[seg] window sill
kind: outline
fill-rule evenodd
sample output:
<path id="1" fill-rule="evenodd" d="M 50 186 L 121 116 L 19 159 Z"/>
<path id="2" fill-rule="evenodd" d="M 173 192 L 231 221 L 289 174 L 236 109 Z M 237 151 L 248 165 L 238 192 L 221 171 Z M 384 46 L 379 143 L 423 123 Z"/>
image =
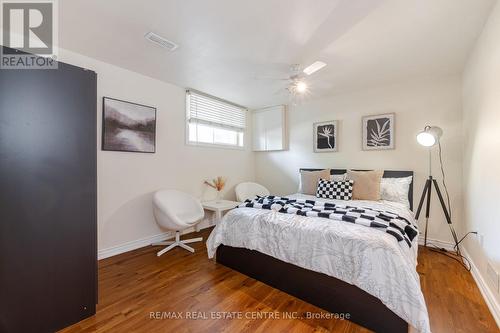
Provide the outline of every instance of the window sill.
<path id="1" fill-rule="evenodd" d="M 217 144 L 201 143 L 188 141 L 187 143 L 186 141 L 186 145 L 191 146 L 207 148 L 227 149 L 232 150 L 246 150 L 246 147 L 244 146 L 235 146 L 231 145 Z"/>

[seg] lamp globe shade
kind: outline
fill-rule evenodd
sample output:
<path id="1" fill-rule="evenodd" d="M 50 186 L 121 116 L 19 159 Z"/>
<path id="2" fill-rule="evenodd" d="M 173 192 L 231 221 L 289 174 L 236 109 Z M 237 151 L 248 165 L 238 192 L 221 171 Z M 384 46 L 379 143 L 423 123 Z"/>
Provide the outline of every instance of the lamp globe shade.
<path id="1" fill-rule="evenodd" d="M 436 142 L 436 138 L 431 134 L 427 132 L 422 132 L 417 135 L 417 140 L 419 144 L 426 147 L 430 147 L 434 145 Z"/>
<path id="2" fill-rule="evenodd" d="M 428 126 L 426 126 L 424 130 L 417 135 L 417 142 L 421 145 L 427 147 L 431 147 L 435 145 L 438 141 L 441 136 L 442 136 L 443 132 L 441 128 L 433 126 L 434 127 Z"/>

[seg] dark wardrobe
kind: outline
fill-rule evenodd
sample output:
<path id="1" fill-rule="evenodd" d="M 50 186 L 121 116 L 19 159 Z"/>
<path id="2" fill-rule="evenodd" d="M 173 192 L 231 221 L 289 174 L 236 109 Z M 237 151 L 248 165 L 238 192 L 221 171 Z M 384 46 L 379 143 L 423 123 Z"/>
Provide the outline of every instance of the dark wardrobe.
<path id="1" fill-rule="evenodd" d="M 57 70 L 0 70 L 0 332 L 53 332 L 94 314 L 97 300 L 96 177 L 96 72 L 59 62 Z"/>

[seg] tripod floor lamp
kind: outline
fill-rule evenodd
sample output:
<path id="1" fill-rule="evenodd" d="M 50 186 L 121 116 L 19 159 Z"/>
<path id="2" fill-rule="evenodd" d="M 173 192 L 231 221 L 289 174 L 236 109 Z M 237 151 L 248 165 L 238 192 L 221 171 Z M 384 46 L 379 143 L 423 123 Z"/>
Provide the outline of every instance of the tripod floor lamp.
<path id="1" fill-rule="evenodd" d="M 426 181 L 416 214 L 416 218 L 418 221 L 423 205 L 425 199 L 426 201 L 426 219 L 424 237 L 424 246 L 427 246 L 427 235 L 431 201 L 432 188 L 434 187 L 436 192 L 449 227 L 455 243 L 456 254 L 460 256 L 459 242 L 453 226 L 449 209 L 446 205 L 441 192 L 438 182 L 432 177 L 432 158 L 431 154 L 432 148 L 438 144 L 441 167 L 441 170 L 443 170 L 441 155 L 440 137 L 442 136 L 443 132 L 441 128 L 432 126 L 426 126 L 423 131 L 417 135 L 417 142 L 421 145 L 429 148 L 429 175 Z M 449 205 L 449 196 L 448 198 L 448 207 Z"/>

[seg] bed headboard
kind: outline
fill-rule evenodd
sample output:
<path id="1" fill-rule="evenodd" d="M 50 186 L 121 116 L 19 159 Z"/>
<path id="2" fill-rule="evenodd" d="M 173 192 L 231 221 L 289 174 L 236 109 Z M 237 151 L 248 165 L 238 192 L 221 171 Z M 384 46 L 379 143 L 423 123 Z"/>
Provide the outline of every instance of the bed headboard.
<path id="1" fill-rule="evenodd" d="M 382 178 L 400 178 L 412 176 L 412 181 L 410 184 L 408 195 L 408 199 L 410 204 L 410 210 L 413 210 L 413 193 L 414 171 L 401 171 L 385 170 Z M 348 169 L 330 169 L 330 175 L 338 175 L 346 173 Z M 300 170 L 307 171 L 319 171 L 324 169 L 305 168 L 301 168 Z M 368 171 L 366 170 L 352 169 L 358 171 Z"/>

